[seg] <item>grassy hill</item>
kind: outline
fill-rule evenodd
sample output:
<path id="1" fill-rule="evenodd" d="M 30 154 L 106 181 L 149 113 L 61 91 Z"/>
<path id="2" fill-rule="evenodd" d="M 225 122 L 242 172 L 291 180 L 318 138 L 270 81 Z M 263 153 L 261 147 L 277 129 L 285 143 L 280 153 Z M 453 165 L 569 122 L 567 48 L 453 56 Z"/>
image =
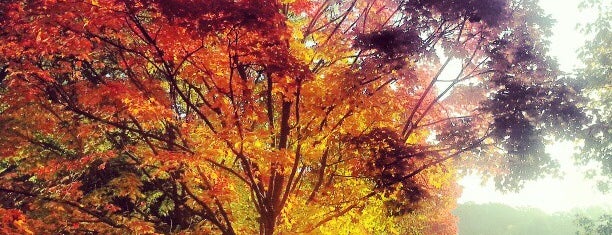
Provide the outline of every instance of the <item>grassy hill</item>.
<path id="1" fill-rule="evenodd" d="M 576 235 L 577 231 L 581 231 L 581 227 L 576 224 L 577 215 L 584 215 L 590 218 L 597 218 L 607 211 L 602 208 L 591 208 L 584 210 L 579 210 L 563 213 L 548 214 L 540 210 L 533 208 L 516 208 L 501 204 L 492 203 L 490 204 L 482 204 L 466 203 L 458 206 L 454 213 L 459 219 L 459 235 L 560 235 Z"/>

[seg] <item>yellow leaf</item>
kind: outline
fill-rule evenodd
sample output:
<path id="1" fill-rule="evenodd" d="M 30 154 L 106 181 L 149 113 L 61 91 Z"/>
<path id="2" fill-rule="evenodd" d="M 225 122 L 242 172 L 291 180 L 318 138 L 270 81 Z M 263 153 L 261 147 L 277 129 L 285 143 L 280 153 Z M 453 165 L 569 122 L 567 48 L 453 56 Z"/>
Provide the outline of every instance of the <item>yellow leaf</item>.
<path id="1" fill-rule="evenodd" d="M 264 147 L 263 146 L 263 142 L 259 140 L 257 140 L 254 142 L 254 146 L 258 148 Z"/>
<path id="2" fill-rule="evenodd" d="M 12 223 L 19 229 L 27 233 L 28 234 L 34 234 L 27 226 L 25 223 L 26 222 L 21 219 L 17 220 Z"/>

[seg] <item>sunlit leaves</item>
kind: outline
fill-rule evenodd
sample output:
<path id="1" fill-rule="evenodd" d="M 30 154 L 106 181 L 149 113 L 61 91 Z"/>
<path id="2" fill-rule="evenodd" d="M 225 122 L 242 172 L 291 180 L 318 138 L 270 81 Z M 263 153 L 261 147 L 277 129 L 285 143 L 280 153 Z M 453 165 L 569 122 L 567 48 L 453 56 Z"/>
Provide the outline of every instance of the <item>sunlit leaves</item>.
<path id="1" fill-rule="evenodd" d="M 609 123 L 612 116 L 610 105 L 612 101 L 612 93 L 610 86 L 612 79 L 610 72 L 611 63 L 610 58 L 612 51 L 610 48 L 612 42 L 610 22 L 612 8 L 609 3 L 598 1 L 584 1 L 580 4 L 584 9 L 596 12 L 596 17 L 594 21 L 581 26 L 580 28 L 586 35 L 589 39 L 580 50 L 579 56 L 583 63 L 583 67 L 579 69 L 575 80 L 570 82 L 577 83 L 578 87 L 582 88 L 583 96 L 586 100 L 587 115 L 590 120 L 583 133 L 581 147 L 582 151 L 576 155 L 577 161 L 582 164 L 586 164 L 590 162 L 597 162 L 602 166 L 598 170 L 603 176 L 598 185 L 601 191 L 609 191 L 612 186 L 612 181 L 610 178 L 612 171 L 612 164 L 610 160 L 612 145 L 610 141 L 612 133 Z"/>

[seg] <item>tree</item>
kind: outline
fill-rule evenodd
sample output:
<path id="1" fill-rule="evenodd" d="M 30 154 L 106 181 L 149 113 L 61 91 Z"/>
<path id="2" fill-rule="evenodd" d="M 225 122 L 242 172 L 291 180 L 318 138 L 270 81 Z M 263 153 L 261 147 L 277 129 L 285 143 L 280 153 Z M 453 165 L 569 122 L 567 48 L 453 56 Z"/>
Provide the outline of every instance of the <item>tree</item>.
<path id="1" fill-rule="evenodd" d="M 609 213 L 605 213 L 598 218 L 590 218 L 584 215 L 577 215 L 575 222 L 580 228 L 576 233 L 578 235 L 599 235 L 610 234 L 612 231 L 612 217 Z"/>
<path id="2" fill-rule="evenodd" d="M 237 1 L 135 0 L 49 1 L 3 1 L 0 6 L 0 61 L 3 65 L 0 128 L 0 196 L 3 208 L 14 215 L 6 231 L 53 231 L 59 233 L 166 233 L 195 231 L 226 234 L 324 233 L 340 223 L 353 222 L 372 232 L 399 233 L 392 221 L 416 225 L 404 219 L 417 213 L 428 215 L 447 213 L 452 207 L 454 165 L 468 166 L 494 176 L 502 190 L 520 189 L 521 182 L 554 171 L 554 161 L 542 151 L 547 136 L 569 137 L 583 126 L 584 114 L 576 104 L 580 99 L 572 88 L 557 80 L 556 64 L 546 55 L 546 40 L 550 23 L 533 0 L 408 1 L 252 0 Z M 441 76 L 443 70 L 455 63 L 462 71 L 450 79 Z M 429 231 L 453 230 L 428 226 Z M 387 224 L 370 226 L 365 221 Z"/>
<path id="3" fill-rule="evenodd" d="M 577 73 L 577 82 L 581 84 L 582 92 L 587 100 L 586 110 L 590 121 L 582 137 L 583 141 L 582 150 L 577 156 L 577 162 L 586 165 L 594 162 L 600 165 L 600 169 L 594 169 L 595 173 L 590 173 L 590 177 L 597 177 L 599 190 L 605 193 L 609 191 L 612 185 L 612 151 L 612 141 L 612 129 L 609 122 L 612 118 L 611 106 L 612 94 L 610 87 L 612 83 L 611 64 L 610 58 L 612 53 L 612 33 L 610 23 L 612 16 L 612 7 L 610 3 L 593 0 L 581 2 L 581 8 L 596 11 L 596 19 L 592 22 L 582 25 L 581 29 L 583 33 L 592 38 L 586 42 L 581 49 L 579 55 L 584 65 Z M 580 214 L 576 216 L 575 223 L 581 228 L 576 234 L 608 234 L 612 232 L 612 216 L 608 211 L 597 216 Z"/>
<path id="4" fill-rule="evenodd" d="M 612 92 L 609 85 L 612 84 L 612 75 L 609 70 L 612 66 L 610 59 L 612 55 L 612 33 L 610 23 L 612 16 L 612 5 L 606 2 L 596 1 L 583 1 L 580 7 L 596 12 L 596 19 L 592 22 L 582 25 L 581 30 L 587 37 L 591 37 L 580 50 L 579 55 L 584 65 L 582 68 L 577 71 L 576 82 L 580 84 L 581 92 L 587 101 L 586 108 L 589 120 L 589 124 L 585 129 L 580 154 L 577 155 L 578 162 L 584 165 L 594 162 L 601 165 L 600 169 L 597 169 L 597 175 L 601 176 L 598 183 L 599 189 L 603 192 L 609 191 L 612 184 L 611 175 L 612 177 L 612 141 L 612 129 L 609 122 L 612 118 L 611 106 L 612 100 Z"/>
<path id="5" fill-rule="evenodd" d="M 466 203 L 458 206 L 454 212 L 459 219 L 458 227 L 461 234 L 475 235 L 482 234 L 498 234 L 502 235 L 525 234 L 558 235 L 575 235 L 578 230 L 578 226 L 573 223 L 574 212 L 559 212 L 552 214 L 548 214 L 536 208 L 517 208 L 502 204 L 496 203 L 482 204 Z"/>

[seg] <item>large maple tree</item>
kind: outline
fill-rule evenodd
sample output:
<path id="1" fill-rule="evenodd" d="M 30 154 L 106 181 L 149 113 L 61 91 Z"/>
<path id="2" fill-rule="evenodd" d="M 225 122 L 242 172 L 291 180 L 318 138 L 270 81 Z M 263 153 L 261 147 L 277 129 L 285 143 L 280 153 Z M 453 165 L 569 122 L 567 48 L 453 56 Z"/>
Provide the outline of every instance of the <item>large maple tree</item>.
<path id="1" fill-rule="evenodd" d="M 26 0 L 0 2 L 0 195 L 5 232 L 52 231 L 56 233 L 158 233 L 191 232 L 231 234 L 336 233 L 350 230 L 375 233 L 454 233 L 454 225 L 450 215 L 458 191 L 455 180 L 456 166 L 479 170 L 493 176 L 501 189 L 513 190 L 523 182 L 554 170 L 555 162 L 543 152 L 546 137 L 574 137 L 585 121 L 574 90 L 557 79 L 557 66 L 546 54 L 546 37 L 551 22 L 533 0 L 477 0 L 455 1 L 429 0 L 200 0 L 94 0 L 90 1 Z M 458 67 L 458 73 L 447 76 L 448 67 Z"/>

